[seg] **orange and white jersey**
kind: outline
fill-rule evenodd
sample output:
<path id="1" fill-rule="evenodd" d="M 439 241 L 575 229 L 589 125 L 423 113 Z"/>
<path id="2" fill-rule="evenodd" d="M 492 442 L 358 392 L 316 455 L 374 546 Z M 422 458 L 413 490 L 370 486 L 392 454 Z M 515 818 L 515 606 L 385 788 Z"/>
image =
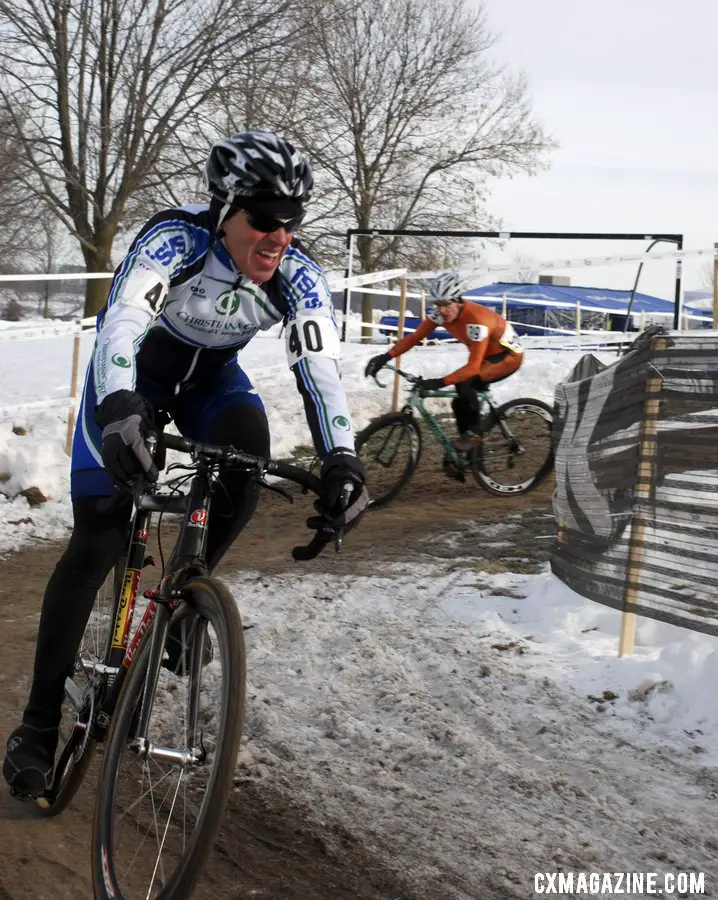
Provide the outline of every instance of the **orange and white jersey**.
<path id="1" fill-rule="evenodd" d="M 392 358 L 399 356 L 429 336 L 440 324 L 456 339 L 468 347 L 470 357 L 464 366 L 444 377 L 445 385 L 456 384 L 478 375 L 484 361 L 488 357 L 511 355 L 521 357 L 524 351 L 512 325 L 496 312 L 473 302 L 464 302 L 461 312 L 455 321 L 450 324 L 444 323 L 437 309 L 432 307 L 424 320 L 416 331 L 400 340 L 389 352 Z"/>

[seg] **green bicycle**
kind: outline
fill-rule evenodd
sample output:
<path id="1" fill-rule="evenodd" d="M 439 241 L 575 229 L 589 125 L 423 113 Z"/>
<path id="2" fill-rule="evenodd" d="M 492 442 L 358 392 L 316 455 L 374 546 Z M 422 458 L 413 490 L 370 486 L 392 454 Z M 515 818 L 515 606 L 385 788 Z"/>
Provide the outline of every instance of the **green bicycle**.
<path id="1" fill-rule="evenodd" d="M 429 412 L 424 402 L 425 396 L 453 400 L 457 392 L 446 390 L 426 392 L 421 389 L 421 378 L 391 366 L 385 366 L 383 370 L 395 371 L 413 386 L 403 410 L 377 417 L 356 436 L 356 451 L 367 469 L 367 482 L 371 497 L 370 505 L 375 508 L 387 504 L 409 483 L 425 451 L 418 416 L 423 420 L 430 435 L 434 437 L 441 455 L 440 465 L 449 477 L 463 482 L 469 469 L 481 488 L 495 495 L 525 494 L 541 484 L 553 469 L 552 429 L 553 415 L 551 407 L 540 400 L 529 398 L 515 399 L 497 407 L 488 389 L 481 392 L 480 436 L 475 447 L 466 453 L 453 448 L 447 429 L 453 428 L 453 416 L 436 417 Z"/>

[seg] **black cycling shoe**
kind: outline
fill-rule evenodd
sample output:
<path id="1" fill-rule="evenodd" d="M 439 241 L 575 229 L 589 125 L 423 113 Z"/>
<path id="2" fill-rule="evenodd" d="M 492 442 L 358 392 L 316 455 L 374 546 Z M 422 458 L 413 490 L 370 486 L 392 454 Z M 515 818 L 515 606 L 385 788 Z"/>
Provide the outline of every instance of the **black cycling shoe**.
<path id="1" fill-rule="evenodd" d="M 3 766 L 3 775 L 11 790 L 11 794 L 21 799 L 32 799 L 40 796 L 51 787 L 55 755 L 58 739 L 58 728 L 39 729 L 24 723 L 12 732 L 7 742 L 7 748 Z"/>
<path id="2" fill-rule="evenodd" d="M 190 657 L 189 650 L 194 631 L 192 620 L 187 618 L 170 627 L 165 648 L 165 656 L 162 666 L 177 675 L 184 676 L 189 673 Z M 202 668 L 210 663 L 213 657 L 212 643 L 208 635 L 205 636 L 202 659 Z"/>

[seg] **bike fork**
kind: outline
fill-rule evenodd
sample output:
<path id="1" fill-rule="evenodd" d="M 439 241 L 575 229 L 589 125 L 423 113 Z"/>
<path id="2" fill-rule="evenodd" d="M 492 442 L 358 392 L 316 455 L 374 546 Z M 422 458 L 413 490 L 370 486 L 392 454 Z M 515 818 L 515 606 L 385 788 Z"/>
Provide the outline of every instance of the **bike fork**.
<path id="1" fill-rule="evenodd" d="M 203 651 L 206 638 L 206 625 L 198 621 L 195 627 L 199 628 L 192 642 L 189 671 L 186 676 L 189 694 L 188 703 L 188 719 L 185 736 L 185 749 L 162 747 L 151 742 L 149 738 L 149 728 L 157 690 L 170 623 L 176 604 L 158 602 L 151 638 L 141 708 L 136 729 L 129 748 L 142 759 L 153 759 L 178 764 L 181 768 L 201 764 L 206 757 L 206 750 L 198 733 L 198 715 Z"/>

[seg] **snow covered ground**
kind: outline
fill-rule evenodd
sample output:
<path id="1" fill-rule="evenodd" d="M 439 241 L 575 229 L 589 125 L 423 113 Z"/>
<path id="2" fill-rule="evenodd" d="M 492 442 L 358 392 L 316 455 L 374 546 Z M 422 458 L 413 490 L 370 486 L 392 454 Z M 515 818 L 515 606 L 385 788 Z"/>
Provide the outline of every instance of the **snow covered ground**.
<path id="1" fill-rule="evenodd" d="M 703 872 L 716 890 L 715 845 L 705 845 L 718 826 L 718 721 L 714 687 L 718 661 L 715 641 L 645 620 L 639 625 L 637 654 L 628 660 L 616 658 L 619 614 L 580 598 L 547 572 L 534 575 L 491 574 L 464 558 L 465 567 L 447 576 L 445 566 L 413 564 L 389 577 L 327 579 L 302 575 L 275 580 L 247 572 L 230 584 L 249 625 L 250 685 L 242 773 L 248 779 L 271 780 L 285 787 L 288 796 L 371 836 L 378 852 L 390 847 L 395 866 L 415 883 L 442 889 L 447 899 L 474 900 L 489 896 L 530 897 L 535 873 L 548 871 Z"/>
<path id="2" fill-rule="evenodd" d="M 33 339 L 19 339 L 29 333 L 27 320 L 21 326 L 0 330 L 0 517 L 15 524 L 0 535 L 0 553 L 20 546 L 31 534 L 48 539 L 63 534 L 70 521 L 69 488 L 69 462 L 64 453 L 71 377 L 73 338 L 64 322 L 59 325 L 66 332 Z M 295 447 L 312 443 L 294 377 L 287 365 L 284 339 L 276 328 L 252 341 L 241 353 L 241 362 L 263 399 L 269 416 L 273 456 L 289 457 Z M 356 430 L 390 407 L 392 389 L 382 390 L 362 374 L 369 356 L 382 351 L 383 345 L 347 344 L 341 369 Z M 517 375 L 495 386 L 493 393 L 499 401 L 528 395 L 552 402 L 554 386 L 570 370 L 580 356 L 574 352 L 548 351 L 532 354 Z M 459 367 L 465 359 L 466 349 L 456 344 L 446 346 L 438 345 L 414 349 L 402 362 L 405 369 L 433 378 Z M 81 387 L 95 332 L 85 332 L 81 341 L 79 382 Z M 31 509 L 21 492 L 33 487 L 37 487 L 51 502 Z M 39 320 L 37 324 L 45 333 L 47 320 Z M 28 432 L 17 435 L 13 429 Z"/>
<path id="3" fill-rule="evenodd" d="M 528 575 L 482 571 L 480 558 L 460 558 L 449 574 L 445 563 L 428 554 L 387 576 L 357 577 L 292 574 L 274 578 L 249 571 L 228 578 L 250 630 L 250 702 L 239 773 L 245 779 L 271 779 L 295 800 L 309 802 L 317 815 L 338 818 L 382 847 L 391 846 L 394 862 L 415 884 L 443 885 L 448 900 L 476 900 L 500 889 L 504 896 L 533 897 L 533 872 L 563 870 L 656 872 L 692 870 L 707 872 L 707 889 L 718 895 L 718 827 L 718 711 L 715 700 L 718 671 L 718 640 L 647 620 L 640 621 L 635 655 L 617 659 L 618 614 L 576 595 L 546 571 Z M 37 538 L 63 538 L 69 525 L 68 460 L 63 454 L 72 339 L 65 337 L 0 342 L 0 378 L 3 407 L 18 407 L 0 422 L 0 554 Z M 309 442 L 300 399 L 285 361 L 283 342 L 273 335 L 254 340 L 241 359 L 267 405 L 276 456 Z M 554 387 L 578 360 L 578 353 L 538 351 L 531 354 L 519 374 L 494 388 L 498 400 L 528 395 L 551 401 Z M 365 361 L 381 347 L 347 345 L 342 371 L 357 429 L 388 407 L 390 395 L 362 377 Z M 465 356 L 464 348 L 439 345 L 415 350 L 402 361 L 407 369 L 433 377 L 458 366 Z M 32 509 L 18 491 L 35 486 L 52 500 Z M 59 399 L 58 407 L 37 412 L 31 402 L 47 398 Z M 490 538 L 511 544 L 510 519 Z M 86 335 L 82 347 L 84 369 L 93 337 Z"/>

